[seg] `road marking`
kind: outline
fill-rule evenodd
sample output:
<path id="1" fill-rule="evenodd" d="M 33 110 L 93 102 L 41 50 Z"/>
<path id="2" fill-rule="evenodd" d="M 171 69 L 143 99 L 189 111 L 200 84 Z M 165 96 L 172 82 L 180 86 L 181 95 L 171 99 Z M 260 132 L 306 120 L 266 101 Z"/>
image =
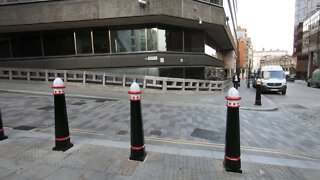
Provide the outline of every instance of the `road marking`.
<path id="1" fill-rule="evenodd" d="M 149 137 L 145 137 L 145 140 L 157 142 L 169 143 L 173 144 L 186 145 L 196 146 L 203 147 L 207 147 L 224 149 L 225 148 L 225 144 L 212 143 L 206 142 L 200 142 L 183 140 L 173 139 L 163 138 Z M 301 155 L 290 152 L 285 152 L 280 150 L 263 148 L 255 147 L 241 146 L 241 150 L 243 151 L 256 152 L 266 153 L 284 155 L 305 159 L 312 160 L 316 160 L 320 161 L 320 158 Z M 104 136 L 106 134 L 102 133 L 99 133 L 95 131 L 91 131 L 78 129 L 70 129 L 70 132 L 75 132 L 85 134 Z M 54 130 L 54 128 L 44 128 L 42 129 L 38 128 L 33 130 L 38 131 L 45 131 L 45 129 L 52 130 Z"/>
<path id="2" fill-rule="evenodd" d="M 225 148 L 225 144 L 210 143 L 204 142 L 187 141 L 183 140 L 177 140 L 160 138 L 148 137 L 145 138 L 145 139 L 150 141 L 165 142 L 175 144 L 179 144 L 190 145 L 206 147 L 211 147 L 224 149 Z M 254 147 L 241 146 L 241 150 L 252 152 L 259 152 L 275 154 L 287 155 L 288 156 L 295 157 L 312 160 L 319 160 L 320 162 L 320 158 L 315 157 L 311 157 L 297 154 L 289 152 L 280 151 L 280 150 L 271 149 Z"/>

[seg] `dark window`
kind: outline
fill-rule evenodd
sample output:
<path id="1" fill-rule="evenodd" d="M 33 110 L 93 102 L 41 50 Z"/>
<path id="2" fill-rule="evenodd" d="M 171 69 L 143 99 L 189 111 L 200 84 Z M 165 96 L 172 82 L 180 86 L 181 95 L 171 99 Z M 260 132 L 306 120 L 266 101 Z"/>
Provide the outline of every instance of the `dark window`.
<path id="1" fill-rule="evenodd" d="M 10 57 L 10 47 L 9 38 L 7 37 L 0 37 L 0 58 L 6 58 Z"/>
<path id="2" fill-rule="evenodd" d="M 110 52 L 109 41 L 109 35 L 108 30 L 104 29 L 97 29 L 93 31 L 93 35 L 94 49 L 94 53 L 108 53 Z"/>
<path id="3" fill-rule="evenodd" d="M 182 78 L 184 77 L 184 73 L 183 70 L 184 72 L 183 68 L 160 68 L 159 71 L 160 76 L 163 77 L 167 77 Z"/>
<path id="4" fill-rule="evenodd" d="M 71 31 L 49 31 L 43 33 L 43 39 L 44 53 L 46 56 L 65 55 L 73 55 L 75 54 L 74 39 L 73 32 Z"/>
<path id="5" fill-rule="evenodd" d="M 204 33 L 202 32 L 193 31 L 185 30 L 184 37 L 185 48 L 185 52 L 204 52 Z"/>
<path id="6" fill-rule="evenodd" d="M 13 57 L 29 57 L 42 56 L 41 37 L 40 33 L 39 32 L 37 33 L 31 33 L 17 34 L 13 34 L 11 37 L 11 45 L 12 49 Z"/>
<path id="7" fill-rule="evenodd" d="M 165 27 L 166 28 L 159 28 L 158 31 L 158 41 L 159 51 L 178 51 L 182 52 L 183 50 L 183 33 L 182 29 L 177 29 Z"/>
<path id="8" fill-rule="evenodd" d="M 81 31 L 77 31 L 76 34 L 77 53 L 80 54 L 85 54 L 92 53 L 92 49 L 91 36 L 91 32 L 90 30 L 84 31 L 85 30 Z"/>
<path id="9" fill-rule="evenodd" d="M 189 68 L 185 68 L 185 78 L 188 79 L 204 79 L 204 68 L 202 67 L 191 67 Z"/>

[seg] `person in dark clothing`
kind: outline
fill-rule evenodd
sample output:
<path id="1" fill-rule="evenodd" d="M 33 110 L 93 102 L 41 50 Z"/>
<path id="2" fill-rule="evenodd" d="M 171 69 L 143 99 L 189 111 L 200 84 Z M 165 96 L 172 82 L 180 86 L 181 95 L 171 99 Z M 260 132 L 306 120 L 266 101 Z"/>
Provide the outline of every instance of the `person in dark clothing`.
<path id="1" fill-rule="evenodd" d="M 240 85 L 240 78 L 238 74 L 234 74 L 233 78 L 232 76 L 232 80 L 234 87 L 234 88 L 238 89 L 238 88 Z"/>

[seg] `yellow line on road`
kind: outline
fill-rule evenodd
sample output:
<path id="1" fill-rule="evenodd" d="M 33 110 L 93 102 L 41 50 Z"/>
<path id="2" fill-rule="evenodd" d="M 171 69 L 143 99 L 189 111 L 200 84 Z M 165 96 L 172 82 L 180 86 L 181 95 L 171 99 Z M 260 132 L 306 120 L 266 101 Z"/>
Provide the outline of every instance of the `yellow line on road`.
<path id="1" fill-rule="evenodd" d="M 225 144 L 212 143 L 204 142 L 200 142 L 183 140 L 173 139 L 163 138 L 149 137 L 145 137 L 145 140 L 157 142 L 167 143 L 185 145 L 198 146 L 203 147 L 207 147 L 223 149 L 225 148 Z M 268 153 L 273 154 L 285 155 L 293 157 L 301 158 L 311 160 L 320 160 L 320 158 L 306 156 L 293 153 L 289 152 L 279 151 L 281 150 L 263 148 L 253 147 L 241 146 L 241 150 L 243 151 L 256 152 Z M 97 131 L 92 131 L 77 129 L 70 129 L 70 132 L 74 132 L 86 134 L 89 134 L 103 136 L 106 134 L 95 132 Z M 46 128 L 44 129 L 36 129 L 34 130 L 41 131 L 42 131 L 46 129 L 51 130 L 55 130 L 52 128 Z"/>
<path id="2" fill-rule="evenodd" d="M 225 144 L 221 144 L 202 142 L 198 142 L 181 140 L 167 139 L 162 138 L 146 137 L 145 139 L 150 141 L 163 142 L 175 144 L 180 144 L 197 146 L 208 147 L 219 148 L 223 149 L 225 148 Z M 281 150 L 270 149 L 254 147 L 251 147 L 241 146 L 241 150 L 255 152 L 259 152 L 275 154 L 286 155 L 288 156 L 301 158 L 311 160 L 320 160 L 320 158 L 306 156 L 293 153 L 289 152 L 279 151 Z"/>

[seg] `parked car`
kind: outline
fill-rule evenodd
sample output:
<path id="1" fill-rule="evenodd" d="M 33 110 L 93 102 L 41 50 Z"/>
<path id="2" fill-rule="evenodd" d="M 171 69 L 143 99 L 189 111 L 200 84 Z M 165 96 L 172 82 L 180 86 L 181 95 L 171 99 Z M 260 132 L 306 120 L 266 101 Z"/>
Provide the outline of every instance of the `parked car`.
<path id="1" fill-rule="evenodd" d="M 308 78 L 307 85 L 309 87 L 320 87 L 320 67 L 318 70 L 317 68 L 314 72 L 313 70 L 312 77 Z"/>
<path id="2" fill-rule="evenodd" d="M 295 76 L 293 75 L 286 75 L 286 80 L 289 81 L 294 82 L 295 80 Z"/>

